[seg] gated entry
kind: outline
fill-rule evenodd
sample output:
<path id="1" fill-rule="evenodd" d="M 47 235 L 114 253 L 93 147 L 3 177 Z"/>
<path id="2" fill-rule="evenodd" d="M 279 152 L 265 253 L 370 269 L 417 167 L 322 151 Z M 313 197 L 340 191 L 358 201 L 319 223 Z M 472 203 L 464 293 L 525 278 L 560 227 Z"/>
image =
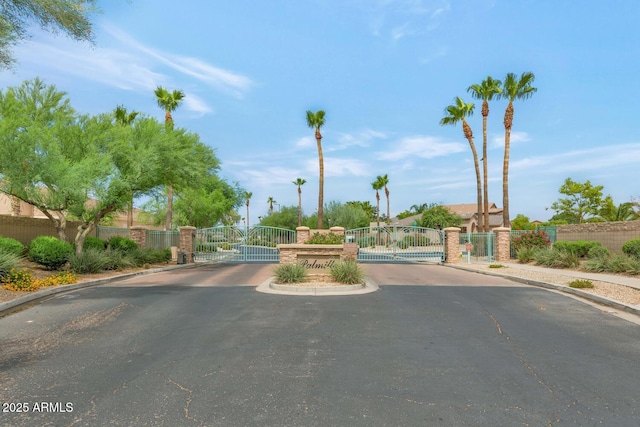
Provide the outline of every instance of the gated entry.
<path id="1" fill-rule="evenodd" d="M 196 230 L 194 254 L 194 261 L 214 261 L 241 262 L 279 262 L 279 252 L 276 247 L 279 244 L 296 243 L 296 232 L 291 230 L 272 227 L 257 226 L 249 229 L 241 227 L 221 226 L 217 227 Z"/>
<path id="2" fill-rule="evenodd" d="M 357 242 L 359 247 L 358 262 L 406 262 L 410 261 L 445 262 L 445 233 L 441 230 L 410 226 L 403 227 L 393 226 L 380 226 L 355 229 L 345 231 L 345 241 Z"/>

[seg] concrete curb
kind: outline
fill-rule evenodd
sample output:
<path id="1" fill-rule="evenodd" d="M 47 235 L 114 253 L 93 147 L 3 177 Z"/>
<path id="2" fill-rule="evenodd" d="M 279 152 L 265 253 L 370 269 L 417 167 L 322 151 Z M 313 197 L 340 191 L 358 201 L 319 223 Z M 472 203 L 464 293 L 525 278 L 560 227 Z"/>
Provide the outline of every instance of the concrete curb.
<path id="1" fill-rule="evenodd" d="M 325 296 L 348 295 L 360 295 L 374 292 L 379 289 L 378 285 L 369 280 L 365 280 L 365 284 L 318 287 L 310 287 L 283 285 L 272 283 L 275 277 L 270 277 L 256 287 L 256 291 L 264 293 L 283 295 L 302 296 Z"/>
<path id="2" fill-rule="evenodd" d="M 166 267 L 145 270 L 89 281 L 68 285 L 64 285 L 43 289 L 21 297 L 8 301 L 0 303 L 0 317 L 3 317 L 11 313 L 19 310 L 26 306 L 31 305 L 50 296 L 74 291 L 85 288 L 101 285 L 115 281 L 123 280 L 138 276 L 150 274 L 177 269 L 188 268 L 192 268 L 201 264 L 184 264 L 182 265 L 170 265 Z"/>
<path id="3" fill-rule="evenodd" d="M 474 269 L 458 265 L 445 264 L 446 267 L 497 277 L 506 278 L 515 282 L 538 287 L 554 290 L 572 295 L 600 304 L 610 307 L 636 315 L 640 316 L 640 308 L 622 303 L 618 301 L 570 287 L 561 285 L 553 284 L 546 282 L 527 279 L 500 273 Z"/>

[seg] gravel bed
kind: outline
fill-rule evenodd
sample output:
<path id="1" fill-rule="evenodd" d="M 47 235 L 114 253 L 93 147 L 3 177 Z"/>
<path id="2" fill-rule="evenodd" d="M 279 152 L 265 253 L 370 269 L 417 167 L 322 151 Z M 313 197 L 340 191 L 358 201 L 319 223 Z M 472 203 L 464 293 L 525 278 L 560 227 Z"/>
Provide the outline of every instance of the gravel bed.
<path id="1" fill-rule="evenodd" d="M 491 268 L 487 265 L 483 264 L 465 264 L 464 267 L 478 270 L 489 271 L 493 273 L 533 280 L 559 285 L 566 286 L 576 278 L 560 274 L 556 274 L 548 272 L 542 272 L 519 269 L 515 267 Z M 581 289 L 581 290 L 611 299 L 631 306 L 640 305 L 640 290 L 622 285 L 601 281 L 591 280 L 594 286 L 592 289 L 586 288 Z"/>

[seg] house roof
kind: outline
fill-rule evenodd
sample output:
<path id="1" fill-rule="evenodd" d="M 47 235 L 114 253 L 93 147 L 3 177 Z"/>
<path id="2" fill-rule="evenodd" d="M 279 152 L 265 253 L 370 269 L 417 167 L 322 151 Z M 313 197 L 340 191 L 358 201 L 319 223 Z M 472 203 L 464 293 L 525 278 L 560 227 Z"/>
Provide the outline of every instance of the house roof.
<path id="1" fill-rule="evenodd" d="M 476 216 L 477 204 L 455 204 L 451 205 L 443 205 L 452 212 L 460 216 L 466 223 L 475 216 Z M 489 222 L 490 226 L 498 226 L 502 225 L 503 221 L 502 215 L 503 209 L 497 207 L 495 203 L 489 203 Z M 411 226 L 415 222 L 419 222 L 422 214 L 417 214 L 402 219 L 392 218 L 391 223 L 392 225 L 401 226 Z"/>

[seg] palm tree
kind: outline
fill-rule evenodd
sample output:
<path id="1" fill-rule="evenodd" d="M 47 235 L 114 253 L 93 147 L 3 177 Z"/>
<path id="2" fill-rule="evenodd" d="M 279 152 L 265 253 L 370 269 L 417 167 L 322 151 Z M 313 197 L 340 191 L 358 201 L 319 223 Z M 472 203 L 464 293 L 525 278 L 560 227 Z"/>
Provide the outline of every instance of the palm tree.
<path id="1" fill-rule="evenodd" d="M 428 209 L 429 205 L 426 203 L 424 203 L 420 205 L 415 204 L 411 206 L 409 210 L 412 211 L 413 211 L 417 214 L 423 213 L 424 211 Z"/>
<path id="2" fill-rule="evenodd" d="M 472 115 L 475 105 L 472 103 L 466 103 L 459 97 L 455 97 L 455 104 L 448 106 L 445 110 L 446 116 L 440 120 L 440 125 L 455 125 L 459 122 L 462 122 L 463 132 L 465 137 L 468 141 L 473 155 L 475 169 L 477 182 L 477 204 L 478 222 L 481 222 L 480 217 L 482 210 L 482 190 L 479 163 L 477 153 L 473 139 L 473 135 L 472 130 L 465 118 Z"/>
<path id="3" fill-rule="evenodd" d="M 602 207 L 597 218 L 608 222 L 619 221 L 630 221 L 639 219 L 639 215 L 635 212 L 633 203 L 631 202 L 622 203 L 616 206 L 610 196 L 607 196 L 603 202 Z"/>
<path id="4" fill-rule="evenodd" d="M 250 200 L 252 196 L 252 192 L 246 192 L 244 193 L 245 199 L 246 211 L 247 229 L 249 229 L 250 225 L 249 210 Z"/>
<path id="5" fill-rule="evenodd" d="M 269 202 L 269 215 L 273 214 L 273 205 L 278 202 L 276 202 L 273 197 L 270 196 L 267 201 L 268 204 Z"/>
<path id="6" fill-rule="evenodd" d="M 324 163 L 321 142 L 322 136 L 319 129 L 325 124 L 325 111 L 319 110 L 314 113 L 308 110 L 306 113 L 306 119 L 308 127 L 315 129 L 315 136 L 317 144 L 319 163 L 319 187 L 317 228 L 322 230 L 323 218 L 323 199 L 324 177 Z"/>
<path id="7" fill-rule="evenodd" d="M 387 174 L 384 175 L 376 177 L 382 182 L 385 192 L 387 203 L 387 222 L 388 224 L 391 218 L 390 215 L 390 193 L 388 189 L 389 179 Z"/>
<path id="8" fill-rule="evenodd" d="M 127 126 L 131 125 L 139 114 L 137 111 L 127 112 L 127 109 L 123 106 L 119 105 L 115 108 L 114 112 L 115 122 L 123 126 Z"/>
<path id="9" fill-rule="evenodd" d="M 292 183 L 297 186 L 298 190 L 298 197 L 299 201 L 298 212 L 298 227 L 300 227 L 302 222 L 302 216 L 301 195 L 301 186 L 305 184 L 306 182 L 307 181 L 301 178 L 298 178 Z"/>
<path id="10" fill-rule="evenodd" d="M 185 95 L 181 90 L 174 90 L 170 92 L 159 85 L 154 91 L 157 103 L 159 107 L 165 109 L 165 125 L 168 130 L 173 130 L 173 120 L 171 112 L 177 109 Z M 166 219 L 165 230 L 172 230 L 173 187 L 173 183 L 169 183 L 168 188 L 168 194 L 167 215 Z"/>
<path id="11" fill-rule="evenodd" d="M 169 129 L 173 129 L 173 123 L 172 112 L 175 111 L 182 101 L 185 96 L 184 92 L 178 90 L 174 90 L 171 92 L 160 86 L 158 86 L 154 91 L 156 98 L 157 103 L 159 107 L 165 109 L 165 123 Z"/>
<path id="12" fill-rule="evenodd" d="M 124 106 L 118 105 L 114 111 L 114 116 L 116 123 L 122 126 L 131 126 L 140 112 L 133 111 L 129 113 Z M 127 225 L 130 229 L 133 225 L 133 204 L 134 192 L 132 189 L 128 207 L 127 218 Z"/>
<path id="13" fill-rule="evenodd" d="M 504 116 L 505 140 L 503 167 L 503 226 L 510 227 L 509 210 L 508 177 L 510 146 L 510 138 L 513 121 L 514 107 L 512 102 L 518 99 L 525 100 L 532 96 L 538 89 L 532 86 L 536 76 L 531 72 L 523 72 L 519 78 L 513 73 L 508 73 L 504 81 L 500 97 L 509 100 Z"/>
<path id="14" fill-rule="evenodd" d="M 381 176 L 378 176 L 375 181 L 371 183 L 372 187 L 376 192 L 377 210 L 376 209 L 377 221 L 377 225 L 379 228 L 380 224 L 380 199 L 379 190 L 383 189 L 385 185 L 383 181 Z"/>
<path id="15" fill-rule="evenodd" d="M 499 96 L 502 91 L 500 80 L 494 80 L 490 75 L 480 84 L 475 84 L 470 86 L 467 90 L 475 99 L 482 99 L 483 133 L 483 199 L 484 199 L 483 210 L 484 218 L 481 231 L 490 232 L 489 215 L 488 180 L 488 169 L 487 146 L 487 118 L 489 114 L 489 102 L 495 97 Z"/>

